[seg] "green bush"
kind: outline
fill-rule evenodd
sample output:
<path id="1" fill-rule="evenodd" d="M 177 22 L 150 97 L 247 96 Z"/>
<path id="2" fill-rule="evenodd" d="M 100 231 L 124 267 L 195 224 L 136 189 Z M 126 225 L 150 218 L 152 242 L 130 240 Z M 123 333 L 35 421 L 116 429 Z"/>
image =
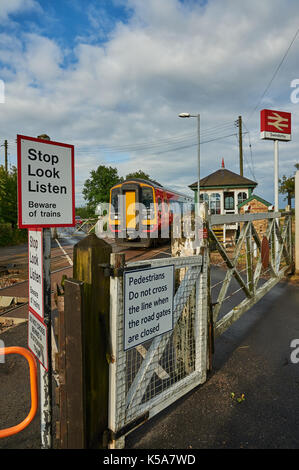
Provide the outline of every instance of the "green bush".
<path id="1" fill-rule="evenodd" d="M 21 230 L 16 228 L 14 229 L 12 228 L 12 224 L 8 223 L 1 223 L 0 226 L 0 246 L 10 246 L 25 243 L 27 240 L 28 235 L 27 230 Z"/>
<path id="2" fill-rule="evenodd" d="M 17 228 L 13 229 L 13 242 L 12 244 L 14 245 L 26 243 L 28 240 L 28 230 L 26 229 L 20 229 Z"/>
<path id="3" fill-rule="evenodd" d="M 0 224 L 0 246 L 6 246 L 10 244 L 12 240 L 13 236 L 13 232 L 12 227 L 10 223 L 4 223 Z"/>

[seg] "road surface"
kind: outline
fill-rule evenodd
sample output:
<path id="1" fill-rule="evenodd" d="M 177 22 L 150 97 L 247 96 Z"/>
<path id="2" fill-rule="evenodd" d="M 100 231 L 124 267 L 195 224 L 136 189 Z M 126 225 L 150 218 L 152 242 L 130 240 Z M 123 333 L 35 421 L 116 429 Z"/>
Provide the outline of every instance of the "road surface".
<path id="1" fill-rule="evenodd" d="M 299 288 L 286 282 L 280 282 L 250 310 L 246 313 L 215 342 L 215 352 L 213 360 L 213 371 L 207 382 L 177 402 L 127 437 L 126 448 L 137 449 L 237 449 L 241 448 L 254 449 L 294 449 L 299 447 L 299 410 L 298 405 L 299 383 L 299 364 L 293 364 L 290 359 L 292 349 L 290 345 L 292 340 L 299 337 Z M 244 395 L 244 400 L 239 403 L 237 399 Z"/>

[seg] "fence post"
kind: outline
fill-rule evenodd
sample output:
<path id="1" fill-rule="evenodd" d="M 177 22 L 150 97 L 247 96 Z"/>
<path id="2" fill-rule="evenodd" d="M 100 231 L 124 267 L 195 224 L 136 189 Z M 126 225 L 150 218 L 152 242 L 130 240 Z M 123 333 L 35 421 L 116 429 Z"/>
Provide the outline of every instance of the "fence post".
<path id="1" fill-rule="evenodd" d="M 109 366 L 107 358 L 109 354 L 109 317 L 110 295 L 110 272 L 107 276 L 105 267 L 110 267 L 111 246 L 101 239 L 97 238 L 95 234 L 91 234 L 74 246 L 74 262 L 73 275 L 74 279 L 84 282 L 83 289 L 84 296 L 83 301 L 83 316 L 82 320 L 83 338 L 83 354 L 84 360 L 83 369 L 85 400 L 86 436 L 86 447 L 91 448 L 102 448 L 108 444 L 103 442 L 108 425 Z"/>
<path id="2" fill-rule="evenodd" d="M 58 322 L 58 340 L 59 348 L 57 370 L 59 370 L 59 387 L 56 399 L 59 410 L 60 419 L 56 426 L 56 436 L 58 440 L 59 448 L 66 449 L 86 449 L 85 403 L 84 388 L 84 373 L 83 336 L 82 322 L 83 316 L 83 283 L 72 279 L 66 279 L 64 282 L 64 295 L 57 296 Z"/>
<path id="3" fill-rule="evenodd" d="M 110 330 L 111 352 L 109 383 L 109 412 L 108 425 L 110 433 L 108 449 L 125 448 L 125 436 L 116 437 L 117 424 L 117 420 L 124 425 L 125 398 L 126 398 L 125 392 L 126 388 L 123 375 L 118 373 L 125 371 L 126 365 L 126 353 L 120 343 L 119 332 L 123 330 L 123 321 L 121 313 L 122 309 L 123 283 L 122 277 L 115 276 L 111 278 L 110 283 L 111 302 L 110 311 Z M 115 270 L 124 268 L 125 264 L 125 254 L 111 253 L 111 267 Z"/>
<path id="4" fill-rule="evenodd" d="M 249 226 L 246 238 L 246 258 L 247 278 L 247 283 L 248 289 L 252 295 L 253 293 L 253 261 L 252 240 L 252 227 L 251 222 L 248 222 Z"/>
<path id="5" fill-rule="evenodd" d="M 299 171 L 297 171 L 295 177 L 295 272 L 299 274 Z"/>

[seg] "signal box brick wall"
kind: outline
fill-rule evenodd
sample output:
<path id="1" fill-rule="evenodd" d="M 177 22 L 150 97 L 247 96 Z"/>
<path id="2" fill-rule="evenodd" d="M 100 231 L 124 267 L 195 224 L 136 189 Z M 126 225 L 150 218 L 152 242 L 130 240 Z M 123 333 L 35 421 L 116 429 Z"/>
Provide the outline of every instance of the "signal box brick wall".
<path id="1" fill-rule="evenodd" d="M 246 201 L 245 200 L 245 204 L 240 207 L 239 212 L 240 214 L 244 214 L 245 212 L 245 207 L 249 205 L 249 209 L 246 213 L 269 213 L 268 208 L 270 205 L 269 203 L 263 202 L 257 198 L 252 198 L 246 205 Z M 266 231 L 267 227 L 267 220 L 265 219 L 263 220 L 254 221 L 253 224 L 259 236 L 260 237 L 264 235 Z"/>

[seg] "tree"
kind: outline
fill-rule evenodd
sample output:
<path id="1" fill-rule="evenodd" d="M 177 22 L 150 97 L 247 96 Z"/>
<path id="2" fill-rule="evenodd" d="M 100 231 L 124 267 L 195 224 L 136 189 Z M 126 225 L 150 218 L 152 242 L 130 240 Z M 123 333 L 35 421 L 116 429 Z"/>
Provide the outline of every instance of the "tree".
<path id="1" fill-rule="evenodd" d="M 80 216 L 83 219 L 87 219 L 95 216 L 94 210 L 87 206 L 82 206 L 84 207 L 76 207 L 75 210 L 76 215 Z"/>
<path id="2" fill-rule="evenodd" d="M 138 171 L 131 173 L 130 172 L 127 176 L 126 174 L 126 179 L 133 179 L 137 178 L 140 179 L 149 180 L 151 179 L 149 175 L 145 173 L 141 170 L 138 170 Z"/>
<path id="3" fill-rule="evenodd" d="M 289 207 L 290 205 L 291 207 L 291 201 L 295 196 L 295 177 L 293 176 L 288 177 L 288 179 L 284 174 L 282 178 L 283 179 L 279 179 L 279 191 L 281 194 L 285 194 L 287 195 L 285 199 L 287 199 Z M 299 169 L 299 163 L 297 163 L 294 165 L 297 170 Z"/>
<path id="4" fill-rule="evenodd" d="M 92 170 L 90 174 L 90 178 L 85 181 L 83 189 L 83 195 L 85 200 L 87 200 L 87 204 L 88 208 L 94 211 L 97 205 L 102 202 L 109 202 L 110 192 L 111 187 L 118 183 L 124 180 L 118 176 L 116 168 L 108 167 L 101 165 L 96 170 Z"/>
<path id="5" fill-rule="evenodd" d="M 0 223 L 11 223 L 13 228 L 17 223 L 17 171 L 16 167 L 12 167 L 10 171 L 5 170 L 4 166 L 2 164 L 0 167 Z"/>

